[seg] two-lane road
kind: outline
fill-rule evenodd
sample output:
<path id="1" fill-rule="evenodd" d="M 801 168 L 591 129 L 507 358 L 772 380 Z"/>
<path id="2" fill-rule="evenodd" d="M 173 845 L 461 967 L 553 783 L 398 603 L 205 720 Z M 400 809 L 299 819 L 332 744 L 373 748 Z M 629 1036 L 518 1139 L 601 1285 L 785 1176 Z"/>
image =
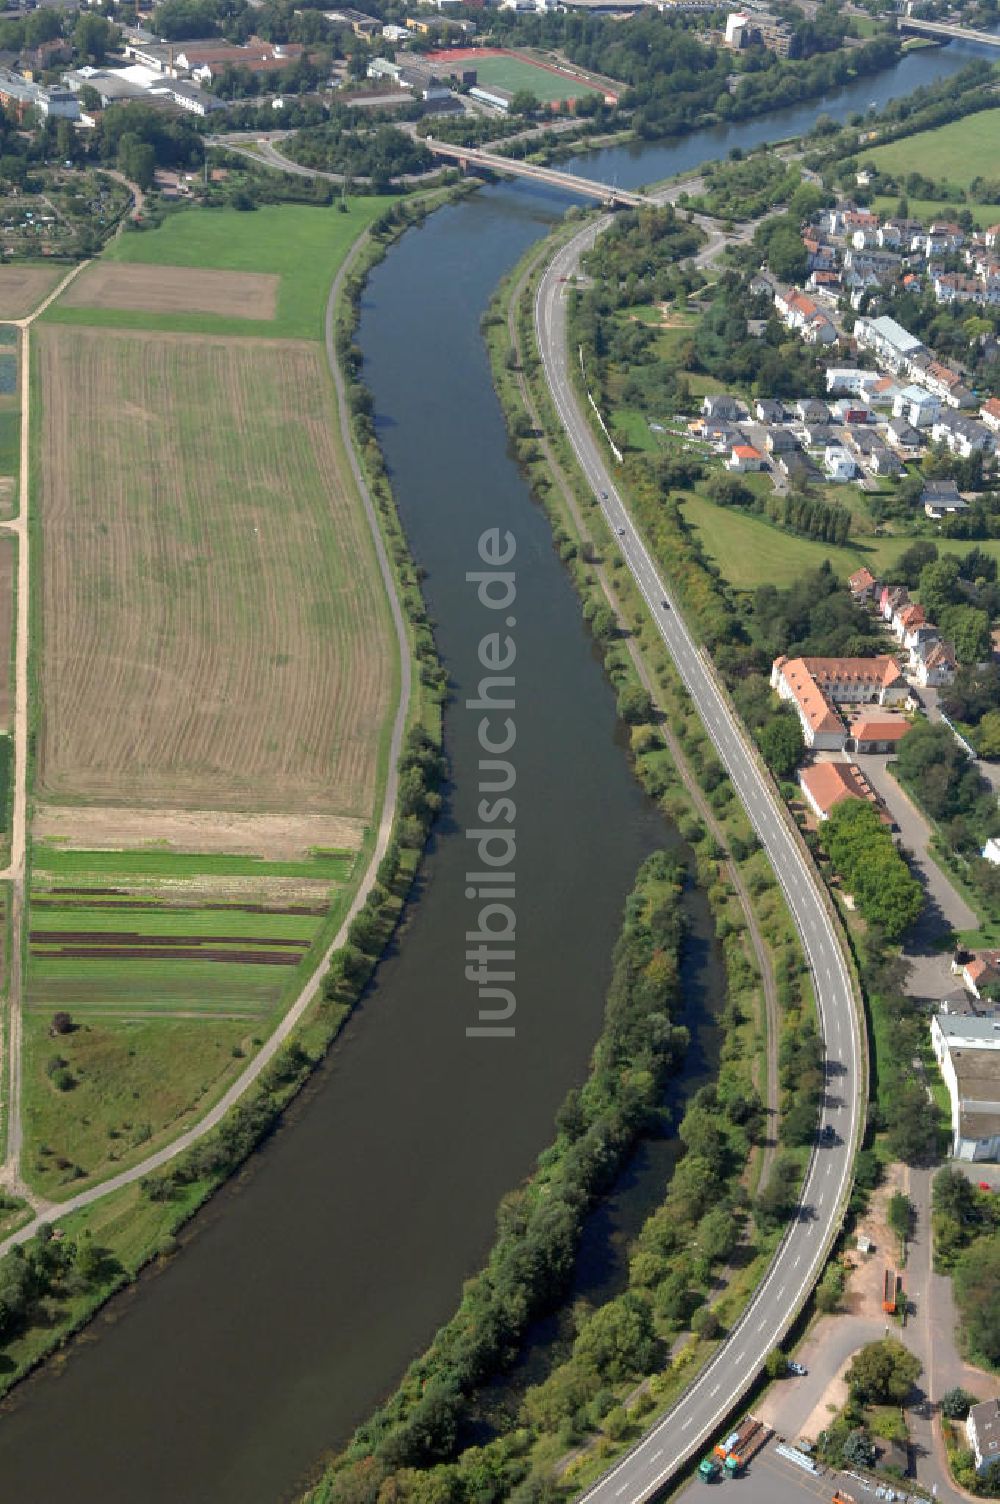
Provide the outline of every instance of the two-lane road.
<path id="1" fill-rule="evenodd" d="M 667 1415 L 584 1496 L 595 1504 L 621 1504 L 650 1498 L 704 1445 L 752 1385 L 769 1352 L 779 1344 L 815 1281 L 840 1222 L 848 1193 L 865 1088 L 860 1019 L 839 939 L 815 871 L 792 830 L 701 650 L 693 639 L 623 503 L 569 381 L 566 336 L 566 280 L 576 272 L 580 258 L 611 220 L 605 217 L 589 225 L 559 250 L 540 283 L 535 309 L 536 331 L 545 372 L 560 420 L 630 569 L 781 883 L 810 966 L 827 1059 L 828 1085 L 820 1122 L 834 1137 L 817 1145 L 808 1168 L 799 1211 L 745 1313 L 704 1370 Z"/>

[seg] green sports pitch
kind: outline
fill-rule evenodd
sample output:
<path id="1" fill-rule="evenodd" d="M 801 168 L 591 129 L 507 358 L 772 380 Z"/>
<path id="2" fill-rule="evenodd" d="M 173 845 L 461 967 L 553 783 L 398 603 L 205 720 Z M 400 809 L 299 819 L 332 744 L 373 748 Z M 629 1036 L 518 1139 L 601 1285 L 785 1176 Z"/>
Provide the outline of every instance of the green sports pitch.
<path id="1" fill-rule="evenodd" d="M 581 80 L 551 71 L 522 58 L 507 56 L 476 57 L 475 66 L 479 85 L 498 87 L 514 94 L 521 91 L 531 92 L 542 104 L 576 99 L 590 93 L 601 93 L 599 89 Z"/>

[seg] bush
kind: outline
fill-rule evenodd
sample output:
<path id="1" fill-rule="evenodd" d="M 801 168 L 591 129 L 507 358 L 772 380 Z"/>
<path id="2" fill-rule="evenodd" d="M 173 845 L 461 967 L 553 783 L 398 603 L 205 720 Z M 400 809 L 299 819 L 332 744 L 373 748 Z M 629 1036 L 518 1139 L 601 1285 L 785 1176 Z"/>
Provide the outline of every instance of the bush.
<path id="1" fill-rule="evenodd" d="M 954 1387 L 945 1392 L 940 1401 L 941 1414 L 950 1420 L 965 1420 L 972 1405 L 976 1403 L 976 1398 L 967 1391 L 960 1387 Z"/>

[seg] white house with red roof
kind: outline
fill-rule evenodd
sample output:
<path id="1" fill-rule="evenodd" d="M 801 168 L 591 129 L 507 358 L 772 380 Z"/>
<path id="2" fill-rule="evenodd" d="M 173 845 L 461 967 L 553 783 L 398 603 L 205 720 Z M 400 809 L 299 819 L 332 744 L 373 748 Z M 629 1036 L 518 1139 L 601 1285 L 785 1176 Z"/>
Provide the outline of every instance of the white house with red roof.
<path id="1" fill-rule="evenodd" d="M 738 473 L 759 471 L 765 468 L 766 462 L 764 455 L 752 445 L 746 444 L 732 445 L 730 456 L 726 463 L 729 470 Z"/>

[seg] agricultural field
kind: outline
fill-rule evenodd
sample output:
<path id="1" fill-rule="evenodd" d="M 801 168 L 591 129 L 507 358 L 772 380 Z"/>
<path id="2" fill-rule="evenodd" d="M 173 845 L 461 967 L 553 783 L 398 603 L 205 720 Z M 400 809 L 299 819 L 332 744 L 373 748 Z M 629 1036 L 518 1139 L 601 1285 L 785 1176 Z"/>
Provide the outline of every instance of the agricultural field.
<path id="1" fill-rule="evenodd" d="M 692 493 L 683 494 L 683 513 L 698 534 L 707 554 L 717 562 L 725 578 L 739 589 L 751 589 L 766 582 L 784 588 L 828 558 L 835 571 L 845 576 L 866 563 L 875 573 L 890 566 L 912 543 L 914 538 L 902 536 L 865 539 L 864 544 L 841 547 L 791 535 L 761 518 L 718 505 Z M 967 552 L 970 545 L 962 540 L 935 539 L 941 554 Z M 989 540 L 977 545 L 1000 560 L 1000 540 Z"/>
<path id="2" fill-rule="evenodd" d="M 922 132 L 885 145 L 863 150 L 859 155 L 865 165 L 872 161 L 881 171 L 903 178 L 915 169 L 923 176 L 936 180 L 944 180 L 966 190 L 975 177 L 989 174 L 989 163 L 995 161 L 1000 150 L 1000 108 L 979 112 L 929 131 Z"/>
<path id="3" fill-rule="evenodd" d="M 272 320 L 276 317 L 279 280 L 277 274 L 268 274 L 100 261 L 92 264 L 70 285 L 62 299 L 62 306 L 142 310 L 156 314 L 199 313 L 217 314 L 221 317 Z"/>
<path id="4" fill-rule="evenodd" d="M 222 853 L 188 853 L 171 850 L 87 851 L 39 843 L 34 847 L 27 954 L 25 1110 L 27 1161 L 37 1185 L 51 1192 L 98 1177 L 175 1131 L 207 1100 L 219 1093 L 270 1028 L 275 1014 L 300 988 L 327 941 L 338 898 L 354 870 L 355 856 L 347 851 L 315 852 L 301 861 L 268 861 Z"/>
<path id="5" fill-rule="evenodd" d="M 28 315 L 57 284 L 66 271 L 66 267 L 54 265 L 7 264 L 0 266 L 0 319 L 8 320 L 19 319 Z"/>
<path id="6" fill-rule="evenodd" d="M 368 819 L 374 802 L 379 738 L 392 695 L 394 676 L 388 616 L 364 516 L 341 482 L 323 350 L 303 343 L 140 335 L 43 325 L 38 328 L 38 368 L 45 415 L 40 444 L 41 603 L 40 685 L 41 711 L 36 789 L 42 800 L 192 810 L 277 811 Z"/>
<path id="7" fill-rule="evenodd" d="M 10 730 L 12 722 L 13 658 L 13 631 L 17 544 L 15 538 L 8 534 L 0 536 L 0 733 Z"/>
<path id="8" fill-rule="evenodd" d="M 170 215 L 155 229 L 127 231 L 107 246 L 101 264 L 193 268 L 273 276 L 279 279 L 276 314 L 263 329 L 259 317 L 184 309 L 163 312 L 149 305 L 142 309 L 71 304 L 63 297 L 43 315 L 47 322 L 113 326 L 128 328 L 275 336 L 317 340 L 323 337 L 326 300 L 338 267 L 357 236 L 395 200 L 371 195 L 353 200 L 345 213 L 330 207 L 268 204 L 248 213 L 230 209 L 189 209 Z"/>

